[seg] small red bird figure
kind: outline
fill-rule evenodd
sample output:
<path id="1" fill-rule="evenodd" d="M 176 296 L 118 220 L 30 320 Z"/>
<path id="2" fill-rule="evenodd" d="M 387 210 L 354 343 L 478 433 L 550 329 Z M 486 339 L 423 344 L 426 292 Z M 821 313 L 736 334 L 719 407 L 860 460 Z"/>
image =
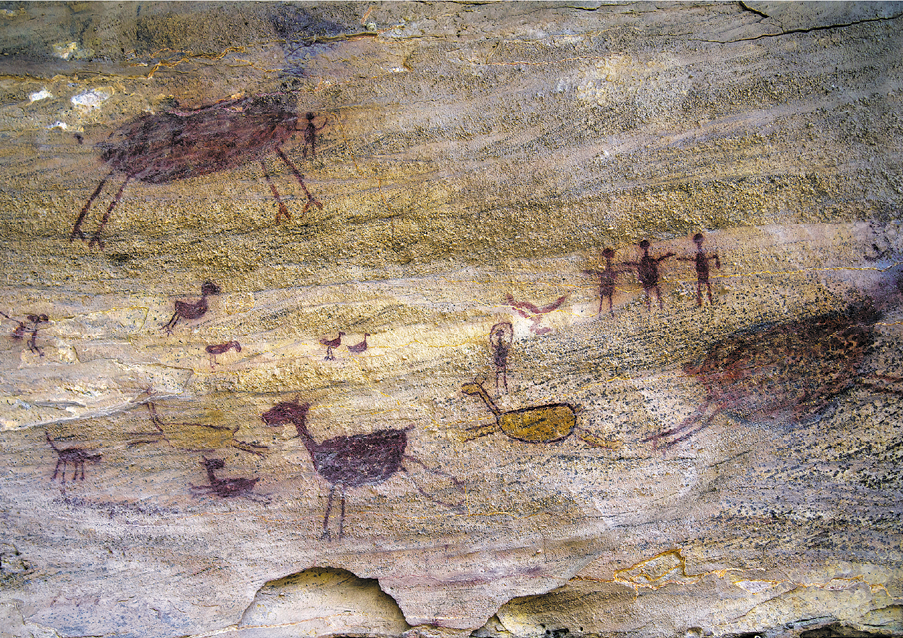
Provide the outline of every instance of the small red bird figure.
<path id="1" fill-rule="evenodd" d="M 239 342 L 234 340 L 225 343 L 213 345 L 208 345 L 205 349 L 209 356 L 211 361 L 211 369 L 216 365 L 216 356 L 223 354 L 233 349 L 240 353 L 242 349 Z"/>
<path id="2" fill-rule="evenodd" d="M 173 330 L 180 319 L 197 319 L 203 316 L 208 310 L 207 296 L 220 294 L 220 288 L 214 283 L 208 281 L 203 284 L 201 289 L 202 297 L 197 302 L 175 301 L 175 311 L 172 318 L 161 328 L 169 334 L 172 334 Z"/>
<path id="3" fill-rule="evenodd" d="M 543 315 L 558 309 L 567 297 L 567 294 L 560 297 L 553 302 L 541 308 L 540 308 L 529 302 L 519 302 L 515 301 L 511 294 L 506 294 L 506 302 L 519 314 L 523 317 L 529 319 L 532 323 L 530 331 L 538 335 L 542 335 L 551 332 L 551 328 L 539 328 Z"/>
<path id="4" fill-rule="evenodd" d="M 337 338 L 330 340 L 324 339 L 319 340 L 321 344 L 327 347 L 327 353 L 324 360 L 332 360 L 335 358 L 333 354 L 333 349 L 339 347 L 341 343 L 341 338 L 346 334 L 340 331 Z"/>
<path id="5" fill-rule="evenodd" d="M 367 337 L 370 337 L 369 333 L 364 333 L 363 341 L 357 344 L 347 346 L 348 351 L 354 354 L 358 354 L 362 353 L 367 350 L 368 346 L 367 341 Z"/>

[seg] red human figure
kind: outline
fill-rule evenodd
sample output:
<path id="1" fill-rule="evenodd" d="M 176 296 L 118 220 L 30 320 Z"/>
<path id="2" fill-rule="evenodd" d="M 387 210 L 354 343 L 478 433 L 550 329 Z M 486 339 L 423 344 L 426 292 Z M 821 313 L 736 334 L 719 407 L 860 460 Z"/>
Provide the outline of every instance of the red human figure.
<path id="1" fill-rule="evenodd" d="M 304 116 L 308 122 L 304 130 L 304 144 L 302 154 L 303 158 L 307 159 L 308 149 L 309 147 L 312 159 L 316 158 L 315 148 L 317 135 L 326 125 L 329 120 L 323 115 L 323 123 L 319 126 L 315 126 L 314 120 L 317 116 L 313 112 L 309 112 Z"/>
<path id="2" fill-rule="evenodd" d="M 660 277 L 658 267 L 661 262 L 670 257 L 674 256 L 674 253 L 670 252 L 658 257 L 654 258 L 649 255 L 650 242 L 644 239 L 638 244 L 643 252 L 643 256 L 639 262 L 625 262 L 623 264 L 636 267 L 639 280 L 643 287 L 646 295 L 646 304 L 647 310 L 651 310 L 651 300 L 653 293 L 658 299 L 660 308 L 663 308 L 663 302 L 658 284 Z"/>
<path id="3" fill-rule="evenodd" d="M 625 271 L 624 269 L 614 268 L 612 264 L 612 260 L 615 254 L 614 250 L 610 248 L 605 248 L 602 253 L 606 260 L 606 268 L 600 271 L 594 270 L 583 270 L 587 274 L 600 277 L 599 288 L 599 293 L 600 297 L 598 314 L 602 313 L 604 299 L 608 298 L 608 308 L 611 316 L 614 316 L 613 307 L 613 297 L 617 276 Z"/>
<path id="4" fill-rule="evenodd" d="M 507 382 L 508 358 L 513 342 L 513 328 L 511 322 L 500 322 L 491 327 L 490 334 L 490 345 L 493 351 L 493 361 L 495 369 L 496 379 L 496 389 L 498 394 L 502 394 L 502 386 L 506 394 L 508 390 Z"/>
<path id="5" fill-rule="evenodd" d="M 702 247 L 704 236 L 700 232 L 694 235 L 693 240 L 697 247 L 697 251 L 695 257 L 677 257 L 682 261 L 690 261 L 695 262 L 695 268 L 697 275 L 697 302 L 699 307 L 703 306 L 702 289 L 704 284 L 707 288 L 707 294 L 710 304 L 714 303 L 713 300 L 712 288 L 710 282 L 710 272 L 709 261 L 714 260 L 716 268 L 720 268 L 720 260 L 717 253 L 708 256 Z"/>

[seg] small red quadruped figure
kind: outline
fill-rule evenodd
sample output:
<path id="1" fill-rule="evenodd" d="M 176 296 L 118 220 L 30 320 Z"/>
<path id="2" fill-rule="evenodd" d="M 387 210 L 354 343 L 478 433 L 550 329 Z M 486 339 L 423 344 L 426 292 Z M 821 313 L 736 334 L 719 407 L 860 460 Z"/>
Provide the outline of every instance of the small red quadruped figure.
<path id="1" fill-rule="evenodd" d="M 19 340 L 24 338 L 26 334 L 30 335 L 27 343 L 30 351 L 39 356 L 43 357 L 44 353 L 36 344 L 38 328 L 40 324 L 49 322 L 49 317 L 45 314 L 29 314 L 26 319 L 28 323 L 17 320 L 0 311 L 0 315 L 18 324 L 14 330 L 10 335 L 12 339 Z"/>
<path id="2" fill-rule="evenodd" d="M 208 307 L 207 297 L 220 294 L 221 290 L 217 285 L 207 280 L 202 286 L 201 290 L 202 298 L 195 302 L 188 302 L 179 300 L 175 301 L 175 311 L 170 319 L 161 329 L 171 335 L 180 318 L 190 320 L 200 318 L 206 314 Z"/>
<path id="3" fill-rule="evenodd" d="M 223 354 L 233 349 L 237 352 L 241 352 L 242 348 L 238 341 L 233 340 L 222 344 L 208 345 L 205 349 L 210 359 L 211 369 L 214 369 L 216 365 L 216 356 Z"/>

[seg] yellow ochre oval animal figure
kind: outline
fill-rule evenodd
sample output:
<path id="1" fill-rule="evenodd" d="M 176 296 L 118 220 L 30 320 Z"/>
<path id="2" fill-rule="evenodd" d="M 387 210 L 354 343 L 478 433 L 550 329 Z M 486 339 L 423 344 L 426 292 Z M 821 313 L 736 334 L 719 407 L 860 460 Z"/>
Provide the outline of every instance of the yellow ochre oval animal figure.
<path id="1" fill-rule="evenodd" d="M 565 403 L 560 403 L 529 407 L 506 412 L 500 411 L 482 386 L 482 380 L 478 379 L 472 383 L 467 383 L 462 386 L 462 391 L 466 394 L 479 396 L 496 418 L 496 423 L 468 428 L 463 436 L 465 442 L 500 431 L 512 439 L 528 443 L 550 443 L 562 440 L 574 432 L 584 441 L 594 447 L 617 447 L 616 443 L 606 441 L 594 434 L 576 426 L 576 413 L 573 407 Z"/>
<path id="2" fill-rule="evenodd" d="M 571 434 L 576 424 L 576 415 L 572 407 L 566 404 L 551 404 L 541 406 L 525 408 L 503 413 L 498 418 L 498 425 L 502 432 L 512 438 L 529 443 L 553 442 L 563 439 Z"/>

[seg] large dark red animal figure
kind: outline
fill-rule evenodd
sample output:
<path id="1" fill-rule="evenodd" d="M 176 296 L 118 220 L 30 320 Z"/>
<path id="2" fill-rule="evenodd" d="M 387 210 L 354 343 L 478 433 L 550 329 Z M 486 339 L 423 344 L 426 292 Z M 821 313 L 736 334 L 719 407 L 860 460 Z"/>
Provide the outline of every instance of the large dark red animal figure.
<path id="1" fill-rule="evenodd" d="M 99 184 L 76 219 L 70 238 L 87 239 L 82 227 L 90 207 L 114 172 L 124 174 L 125 179 L 100 221 L 88 245 L 104 248 L 100 236 L 112 212 L 120 200 L 127 184 L 133 179 L 153 184 L 162 184 L 235 168 L 253 161 L 259 162 L 279 208 L 276 219 L 291 217 L 266 169 L 263 159 L 274 154 L 284 162 L 296 177 L 307 198 L 302 214 L 312 205 L 322 208 L 322 204 L 310 194 L 297 167 L 287 158 L 281 148 L 299 129 L 298 115 L 294 96 L 290 93 L 275 93 L 227 100 L 191 110 L 174 109 L 161 113 L 142 115 L 121 127 L 111 135 L 111 140 L 98 144 L 102 159 L 112 170 Z"/>
<path id="2" fill-rule="evenodd" d="M 679 425 L 646 437 L 644 441 L 654 441 L 656 446 L 669 447 L 687 439 L 710 424 L 721 411 L 748 423 L 775 424 L 802 422 L 818 416 L 841 395 L 861 382 L 872 391 L 903 395 L 902 377 L 864 374 L 861 370 L 874 342 L 874 327 L 880 318 L 881 313 L 869 304 L 851 306 L 846 310 L 788 322 L 762 325 L 735 332 L 710 347 L 702 361 L 684 366 L 684 371 L 698 380 L 706 390 L 707 396 L 701 405 Z"/>
<path id="3" fill-rule="evenodd" d="M 405 453 L 407 442 L 407 433 L 413 426 L 403 429 L 385 429 L 367 434 L 336 437 L 317 443 L 307 429 L 308 403 L 294 402 L 281 402 L 263 414 L 262 419 L 267 426 L 278 427 L 288 423 L 293 424 L 310 455 L 315 471 L 331 485 L 323 525 L 322 538 L 329 538 L 329 519 L 336 489 L 340 490 L 341 512 L 337 537 L 342 538 L 344 534 L 345 500 L 345 490 L 350 488 L 383 483 L 399 471 L 409 473 L 403 461 L 414 462 L 430 473 L 445 478 L 453 490 L 463 494 L 463 485 L 454 477 L 440 470 L 429 468 L 418 459 Z M 459 507 L 461 503 L 446 503 L 427 493 L 414 481 L 417 491 L 430 500 L 453 508 Z"/>

